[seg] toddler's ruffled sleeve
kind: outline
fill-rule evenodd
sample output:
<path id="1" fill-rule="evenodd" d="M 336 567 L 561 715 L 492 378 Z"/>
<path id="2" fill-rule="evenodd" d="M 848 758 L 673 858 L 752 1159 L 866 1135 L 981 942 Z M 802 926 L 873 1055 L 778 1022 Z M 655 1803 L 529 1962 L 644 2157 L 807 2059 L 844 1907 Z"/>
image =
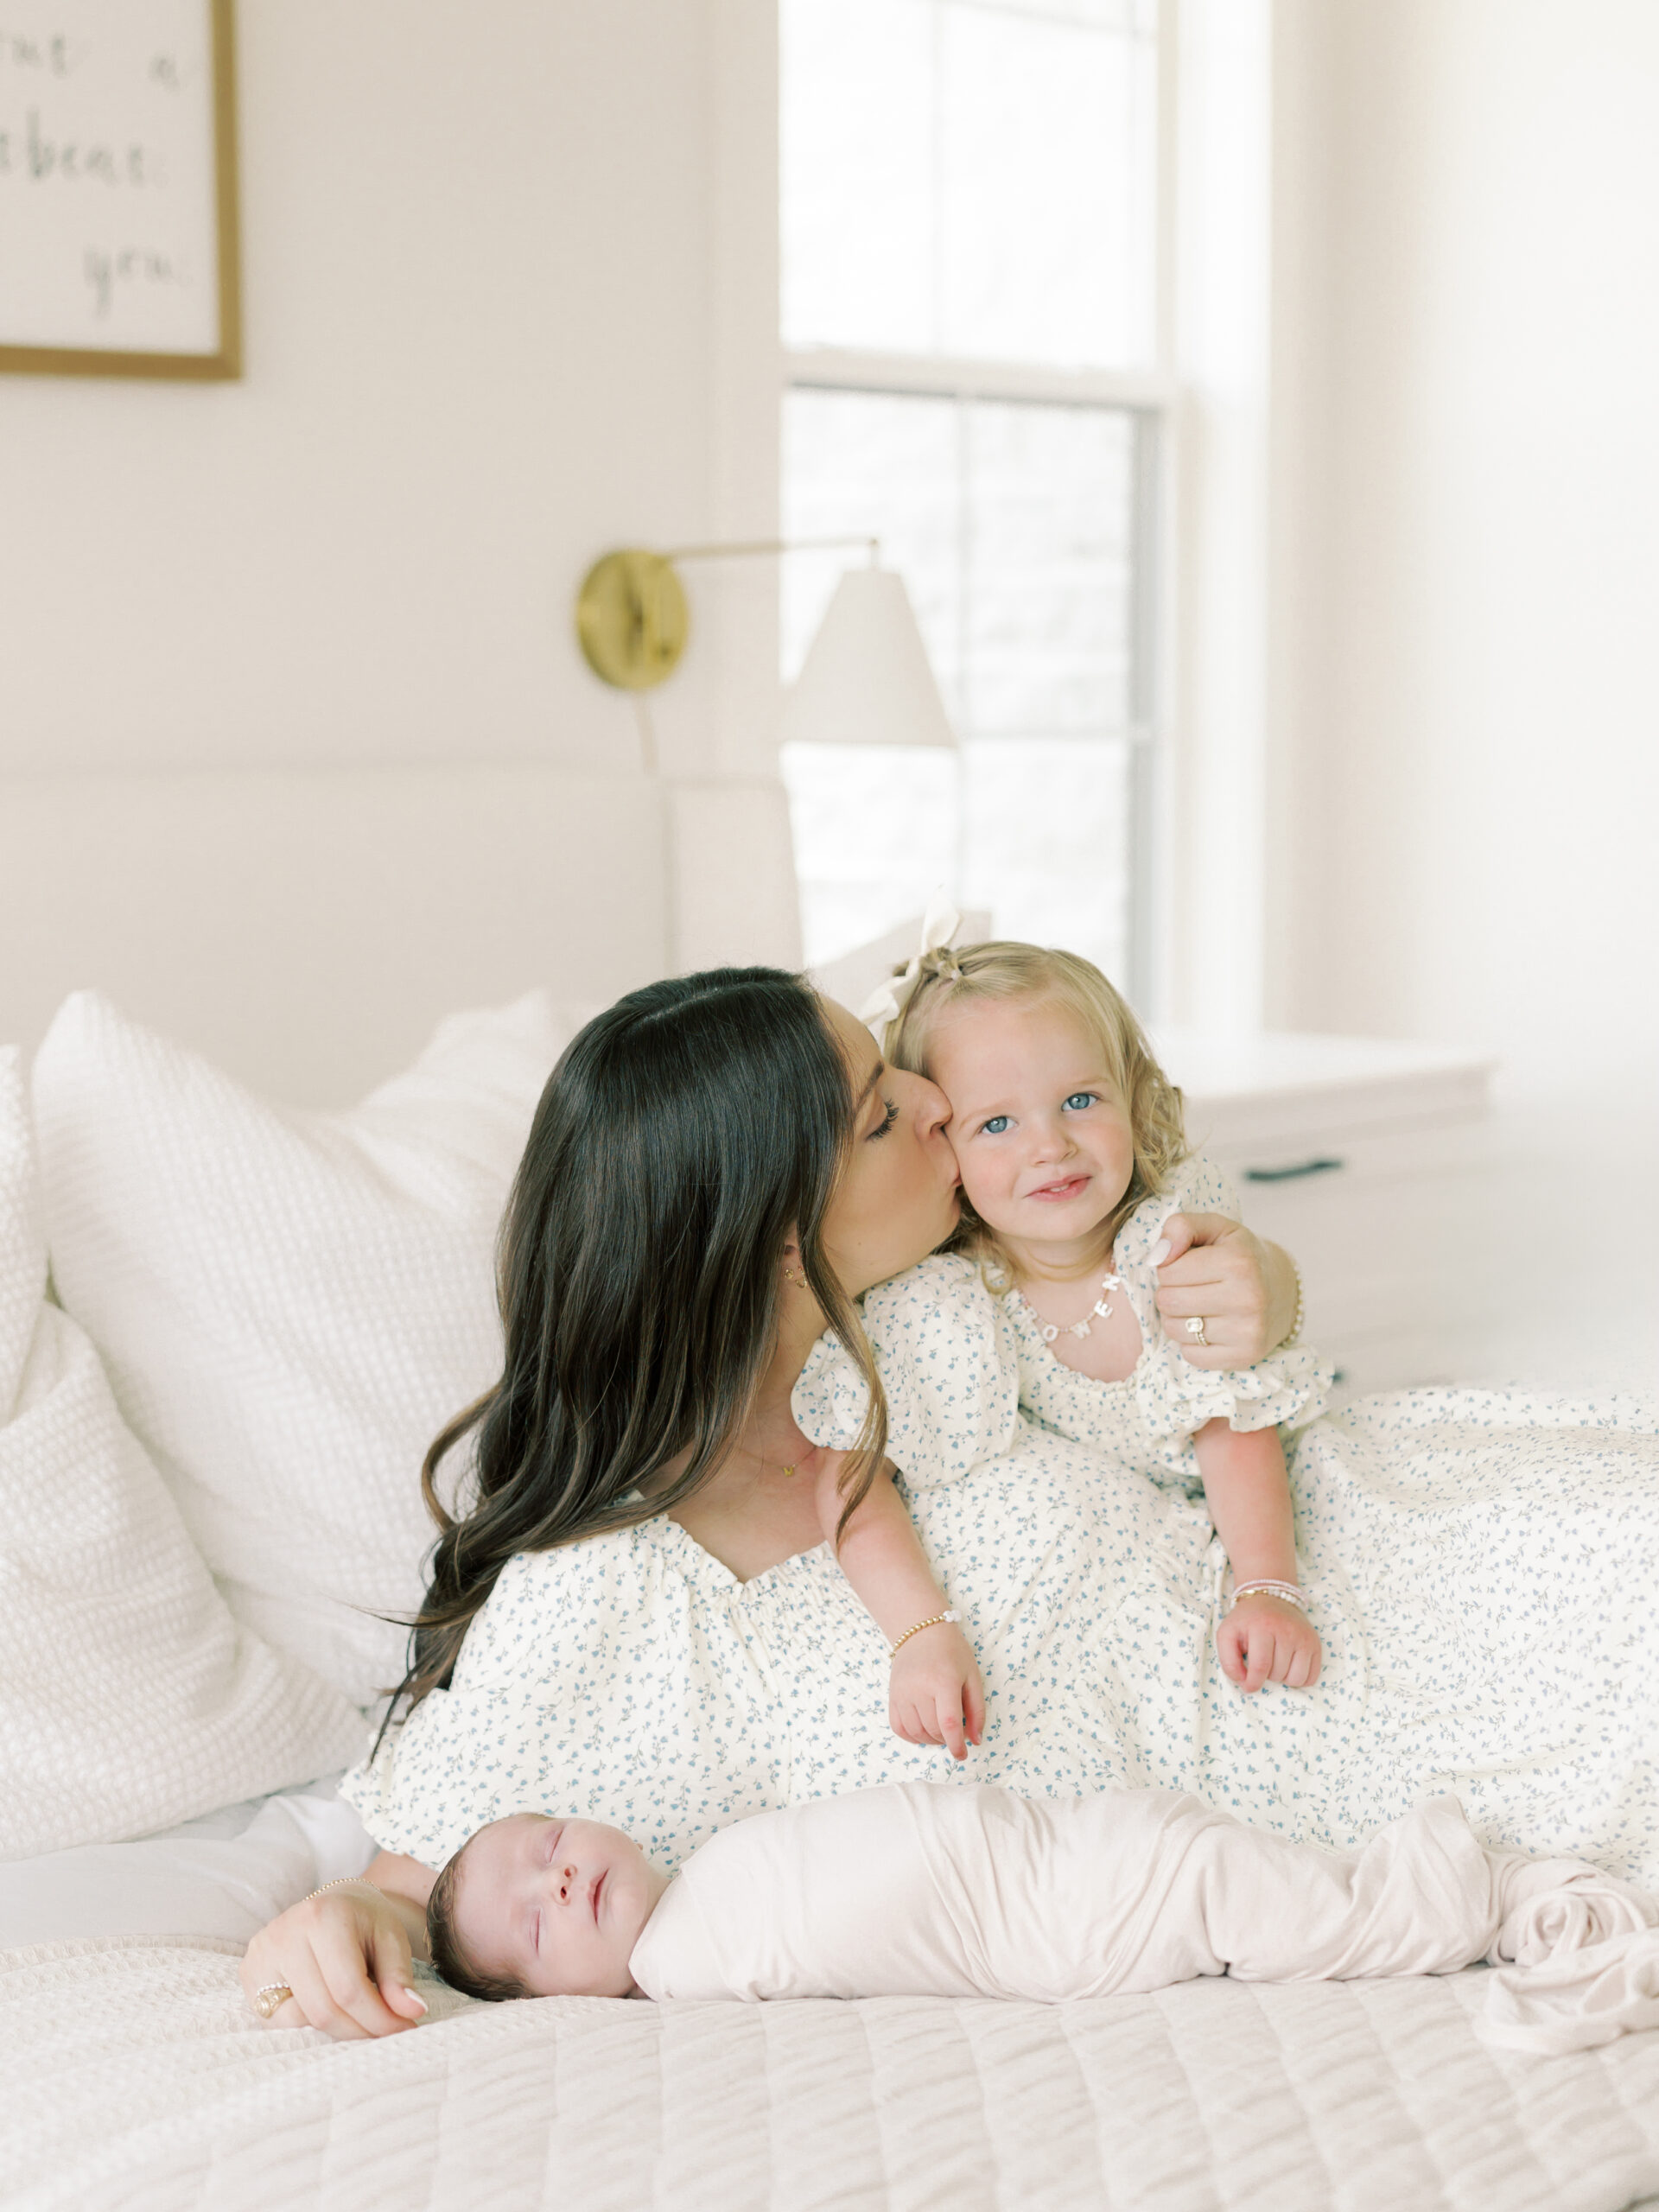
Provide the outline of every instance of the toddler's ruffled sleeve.
<path id="1" fill-rule="evenodd" d="M 1224 1418 L 1236 1432 L 1305 1424 L 1323 1411 L 1333 1376 L 1333 1369 L 1306 1346 L 1282 1348 L 1250 1368 L 1216 1371 L 1193 1366 L 1166 1333 L 1156 1306 L 1156 1274 L 1149 1256 L 1172 1213 L 1217 1212 L 1240 1218 L 1236 1192 L 1223 1172 L 1200 1154 L 1185 1165 L 1173 1189 L 1141 1206 L 1120 1235 L 1115 1255 L 1149 1350 L 1136 1370 L 1137 1403 L 1143 1422 L 1155 1439 L 1190 1436 L 1212 1419 Z"/>
<path id="2" fill-rule="evenodd" d="M 862 1313 L 888 1406 L 887 1454 L 912 1491 L 958 1479 L 976 1465 L 1009 1448 L 1017 1421 L 1018 1369 L 1004 1319 L 971 1262 L 947 1255 L 927 1261 L 868 1294 Z M 867 1389 L 852 1357 L 833 1337 L 824 1336 L 812 1348 L 792 1395 L 794 1418 L 814 1443 L 834 1449 L 850 1449 L 862 1427 L 868 1401 Z"/>

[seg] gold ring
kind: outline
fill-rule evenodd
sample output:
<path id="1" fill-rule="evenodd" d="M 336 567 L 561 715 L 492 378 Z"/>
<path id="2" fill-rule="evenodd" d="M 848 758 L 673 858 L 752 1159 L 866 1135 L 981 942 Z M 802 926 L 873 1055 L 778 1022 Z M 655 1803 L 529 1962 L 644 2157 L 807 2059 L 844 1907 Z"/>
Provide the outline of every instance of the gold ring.
<path id="1" fill-rule="evenodd" d="M 1187 1318 L 1185 1325 L 1188 1333 L 1198 1344 L 1207 1347 L 1205 1317 L 1200 1316 Z"/>
<path id="2" fill-rule="evenodd" d="M 292 1999 L 293 1992 L 289 1986 L 278 1983 L 264 1986 L 256 1993 L 252 2000 L 254 2010 L 263 2020 L 270 2020 L 283 2003 Z"/>

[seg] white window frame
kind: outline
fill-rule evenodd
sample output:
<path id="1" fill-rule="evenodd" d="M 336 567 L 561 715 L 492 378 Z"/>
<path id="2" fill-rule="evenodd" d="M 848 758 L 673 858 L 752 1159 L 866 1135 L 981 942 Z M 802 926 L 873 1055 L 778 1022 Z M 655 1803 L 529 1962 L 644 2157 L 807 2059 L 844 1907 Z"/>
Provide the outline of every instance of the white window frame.
<path id="1" fill-rule="evenodd" d="M 1141 569 L 1137 663 L 1150 681 L 1136 762 L 1135 999 L 1145 1017 L 1161 1026 L 1237 1035 L 1262 1026 L 1268 931 L 1283 934 L 1285 893 L 1268 880 L 1268 804 L 1287 805 L 1284 721 L 1297 710 L 1291 676 L 1274 664 L 1273 639 L 1300 635 L 1288 603 L 1294 568 L 1269 525 L 1274 347 L 1294 355 L 1306 340 L 1295 319 L 1297 271 L 1275 266 L 1275 156 L 1271 125 L 1279 79 L 1296 66 L 1295 0 L 1164 0 L 1160 37 L 1156 357 L 1147 375 L 1088 374 L 1081 395 L 1131 407 L 1156 429 L 1140 447 L 1157 484 L 1158 543 Z M 718 52 L 709 123 L 716 212 L 712 332 L 716 422 L 711 510 L 719 534 L 753 539 L 778 534 L 782 395 L 795 381 L 997 397 L 1059 397 L 1046 368 L 1011 390 L 1003 365 L 896 357 L 782 346 L 779 276 L 778 0 L 711 0 Z M 721 648 L 713 690 L 720 774 L 776 785 L 778 607 L 775 571 L 756 563 L 740 623 L 711 607 Z"/>
<path id="2" fill-rule="evenodd" d="M 783 392 L 802 389 L 934 397 L 962 403 L 1007 402 L 1122 410 L 1132 417 L 1130 715 L 1127 725 L 1100 734 L 1127 741 L 1129 747 L 1129 906 L 1126 924 L 1127 970 L 1120 980 L 1135 1006 L 1152 1019 L 1164 995 L 1160 953 L 1165 804 L 1170 683 L 1174 659 L 1168 550 L 1174 509 L 1178 385 L 1174 372 L 1177 34 L 1179 0 L 1161 0 L 1158 43 L 1154 359 L 1144 370 L 1067 369 L 1018 361 L 837 346 L 780 345 Z"/>

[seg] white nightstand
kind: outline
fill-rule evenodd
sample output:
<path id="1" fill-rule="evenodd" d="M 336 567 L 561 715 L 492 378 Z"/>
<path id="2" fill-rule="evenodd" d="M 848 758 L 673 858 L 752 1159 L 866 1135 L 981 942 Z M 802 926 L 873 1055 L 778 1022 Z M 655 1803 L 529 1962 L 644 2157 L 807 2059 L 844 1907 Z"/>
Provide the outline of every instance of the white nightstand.
<path id="1" fill-rule="evenodd" d="M 1491 1060 L 1473 1052 L 1384 1040 L 1277 1033 L 1228 1039 L 1164 1032 L 1154 1041 L 1166 1068 L 1185 1093 L 1188 1135 L 1236 1181 L 1247 1224 L 1292 1252 L 1302 1271 L 1306 1301 L 1306 1338 L 1338 1363 L 1342 1399 L 1366 1391 L 1450 1380 L 1446 1346 L 1471 1325 L 1470 1297 L 1485 1295 L 1470 1253 L 1487 1249 L 1503 1192 L 1491 1119 Z"/>

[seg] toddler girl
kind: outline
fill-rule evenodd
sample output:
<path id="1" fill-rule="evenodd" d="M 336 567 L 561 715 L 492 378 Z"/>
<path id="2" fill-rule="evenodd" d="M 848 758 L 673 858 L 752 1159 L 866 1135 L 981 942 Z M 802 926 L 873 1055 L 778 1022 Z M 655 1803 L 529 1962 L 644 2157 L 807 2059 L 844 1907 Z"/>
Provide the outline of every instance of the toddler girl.
<path id="1" fill-rule="evenodd" d="M 1073 954 L 996 941 L 954 952 L 946 943 L 927 950 L 874 1005 L 887 1058 L 937 1083 L 951 1103 L 949 1135 L 961 1171 L 964 1225 L 953 1242 L 1007 1303 L 1018 1344 L 1021 1405 L 1047 1427 L 1187 1481 L 1197 1473 L 1232 1572 L 1232 1603 L 1217 1633 L 1219 1660 L 1229 1678 L 1252 1693 L 1268 1680 L 1301 1688 L 1318 1681 L 1321 1648 L 1298 1583 L 1291 1502 L 1278 1424 L 1313 1415 L 1327 1380 L 1307 1353 L 1286 1349 L 1253 1370 L 1220 1373 L 1197 1369 L 1169 1344 L 1156 1313 L 1156 1273 L 1163 1223 L 1177 1211 L 1238 1211 L 1230 1191 L 1209 1163 L 1187 1153 L 1179 1092 L 1160 1069 L 1130 1009 L 1097 968 Z M 1185 1325 L 1201 1344 L 1202 1316 Z"/>
<path id="2" fill-rule="evenodd" d="M 757 1815 L 725 1829 L 691 1854 L 671 1883 L 622 1831 L 583 1820 L 522 1812 L 480 1828 L 443 1868 L 426 1916 L 432 1961 L 450 1984 L 484 1999 L 550 1995 L 745 1999 L 916 1996 L 1021 1998 L 1048 2002 L 1160 1988 L 1203 1975 L 1281 1980 L 1452 1973 L 1484 1956 L 1533 1967 L 1595 1944 L 1594 1961 L 1652 1962 L 1656 1906 L 1644 1894 L 1579 1861 L 1483 1849 L 1452 1796 L 1427 1800 L 1349 1854 L 1254 1831 L 1181 1792 L 1116 1789 L 1088 1798 L 1033 1801 L 1001 1788 L 913 1783 L 870 1789 Z M 1612 2027 L 1645 2023 L 1639 2004 Z"/>
<path id="3" fill-rule="evenodd" d="M 983 1306 L 997 1307 L 994 1364 L 1007 1370 L 1026 1417 L 1205 1500 L 1232 1577 L 1231 1602 L 1215 1637 L 1223 1671 L 1248 1694 L 1271 1681 L 1300 1690 L 1318 1681 L 1322 1651 L 1297 1574 L 1291 1499 L 1278 1426 L 1319 1412 L 1329 1371 L 1291 1344 L 1250 1370 L 1201 1370 L 1166 1338 L 1155 1305 L 1163 1225 L 1173 1212 L 1238 1211 L 1225 1179 L 1185 1146 L 1179 1095 L 1156 1063 L 1132 1013 L 1100 970 L 1077 956 L 1006 941 L 951 950 L 949 910 L 928 921 L 932 943 L 864 1009 L 890 1063 L 931 1078 L 950 1102 L 949 1135 L 961 1173 L 963 1224 L 948 1250 L 868 1294 L 863 1313 L 889 1400 L 889 1448 L 912 1491 L 950 1471 L 931 1465 L 941 1434 L 963 1428 L 958 1404 L 927 1408 L 958 1378 L 985 1372 Z M 974 1658 L 887 1470 L 850 1514 L 839 1495 L 840 1452 L 820 1449 L 811 1468 L 820 1521 L 854 1589 L 893 1644 L 889 1719 L 906 1741 L 945 1745 L 959 1761 L 982 1734 L 985 1696 Z M 799 1426 L 823 1444 L 852 1442 L 868 1408 L 865 1381 L 842 1348 L 824 1338 L 809 1359 L 794 1396 Z M 1186 1325 L 1203 1342 L 1202 1316 Z"/>
<path id="4" fill-rule="evenodd" d="M 1291 1344 L 1252 1369 L 1221 1372 L 1197 1368 L 1167 1339 L 1155 1305 L 1164 1223 L 1176 1211 L 1238 1211 L 1224 1179 L 1185 1143 L 1179 1094 L 1158 1065 L 1132 1013 L 1099 969 L 1075 955 L 1001 941 L 954 951 L 940 938 L 955 923 L 947 911 L 915 961 L 863 1009 L 889 1061 L 932 1079 L 951 1103 L 949 1134 L 961 1170 L 964 1223 L 949 1250 L 869 1295 L 864 1317 L 882 1364 L 894 1422 L 890 1446 L 912 1484 L 919 1472 L 905 1456 L 906 1377 L 925 1391 L 964 1357 L 982 1298 L 996 1302 L 1000 1353 L 1016 1376 L 1020 1408 L 1041 1426 L 1141 1466 L 1152 1480 L 1203 1494 L 1232 1577 L 1231 1603 L 1217 1631 L 1217 1656 L 1229 1678 L 1249 1693 L 1270 1681 L 1301 1689 L 1318 1681 L 1322 1650 L 1297 1578 L 1292 1507 L 1278 1426 L 1319 1413 L 1330 1372 Z M 809 1434 L 846 1429 L 847 1363 L 825 1346 L 798 1386 L 797 1412 Z M 1203 1342 L 1200 1315 L 1185 1325 Z"/>

